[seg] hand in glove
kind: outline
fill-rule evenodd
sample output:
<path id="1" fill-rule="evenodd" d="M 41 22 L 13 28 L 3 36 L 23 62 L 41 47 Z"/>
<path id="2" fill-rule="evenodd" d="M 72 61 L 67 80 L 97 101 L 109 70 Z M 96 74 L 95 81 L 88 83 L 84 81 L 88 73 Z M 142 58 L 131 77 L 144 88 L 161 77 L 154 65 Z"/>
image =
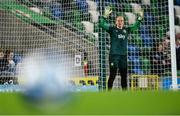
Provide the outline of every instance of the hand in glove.
<path id="1" fill-rule="evenodd" d="M 103 14 L 104 18 L 108 18 L 109 16 L 112 12 L 112 8 L 109 6 L 108 5 L 105 9 L 104 16 Z"/>
<path id="2" fill-rule="evenodd" d="M 138 20 L 142 21 L 142 20 L 144 17 L 144 10 L 140 10 L 138 13 Z"/>

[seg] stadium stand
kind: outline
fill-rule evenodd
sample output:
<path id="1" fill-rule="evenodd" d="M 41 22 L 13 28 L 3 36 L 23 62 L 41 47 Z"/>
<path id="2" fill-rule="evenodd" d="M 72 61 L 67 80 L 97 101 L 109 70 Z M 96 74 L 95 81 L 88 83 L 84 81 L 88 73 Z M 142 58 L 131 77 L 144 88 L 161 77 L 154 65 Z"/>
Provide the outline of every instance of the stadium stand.
<path id="1" fill-rule="evenodd" d="M 150 5 L 150 0 L 142 0 L 142 4 L 145 5 Z"/>
<path id="2" fill-rule="evenodd" d="M 2 10 L 1 12 L 1 16 L 8 20 L 1 21 L 1 22 L 5 22 L 9 25 L 5 26 L 1 26 L 4 28 L 1 28 L 1 32 L 6 32 L 6 30 L 9 27 L 14 27 L 19 26 L 20 28 L 18 29 L 24 29 L 26 33 L 22 33 L 25 35 L 20 38 L 19 38 L 18 34 L 20 34 L 22 30 L 13 30 L 8 34 L 2 34 L 2 38 L 1 41 L 2 47 L 6 47 L 7 49 L 7 43 L 2 43 L 5 42 L 11 42 L 13 43 L 8 43 L 9 47 L 17 51 L 14 52 L 21 52 L 22 48 L 20 47 L 24 45 L 24 50 L 30 50 L 36 48 L 47 48 L 45 47 L 49 45 L 49 43 L 53 43 L 53 45 L 62 44 L 60 43 L 70 45 L 63 49 L 65 49 L 73 55 L 78 52 L 82 55 L 84 51 L 89 51 L 89 59 L 98 59 L 92 57 L 99 57 L 94 54 L 94 52 L 98 50 L 97 49 L 93 42 L 95 41 L 93 40 L 95 36 L 92 34 L 85 34 L 81 31 L 83 30 L 79 30 L 76 28 L 70 28 L 73 26 L 67 22 L 63 22 L 64 27 L 59 25 L 58 24 L 62 23 L 58 21 L 61 19 L 60 15 L 53 15 L 54 11 L 53 13 L 52 11 L 52 17 L 47 17 L 32 11 L 31 11 L 25 7 L 25 4 L 28 8 L 29 7 L 29 3 L 31 7 L 33 6 L 37 8 L 43 7 L 39 6 L 34 6 L 37 4 L 33 4 L 29 2 L 27 6 L 27 3 L 21 2 L 23 5 L 19 5 L 20 0 L 15 3 L 9 4 L 3 3 L 5 8 L 10 9 L 14 9 L 14 11 L 19 11 L 18 10 L 24 11 L 22 16 L 17 13 L 13 14 L 15 12 L 10 13 L 7 11 Z M 76 14 L 72 14 L 78 16 L 75 24 L 80 24 L 84 25 L 80 22 L 81 17 L 80 16 Z M 30 42 L 36 42 L 34 41 L 42 42 L 28 48 L 28 45 L 34 44 Z M 31 13 L 30 16 L 35 16 L 30 18 L 26 16 L 23 16 L 26 12 Z M 16 48 L 12 48 L 13 44 L 18 44 L 19 48 L 15 46 L 14 47 Z M 92 68 L 97 69 L 97 65 L 92 65 Z M 54 5 L 56 6 L 55 10 L 57 10 L 58 10 L 57 6 L 62 6 L 60 5 Z M 50 6 L 51 10 L 54 10 L 54 9 L 55 8 Z M 75 37 L 76 37 L 76 40 L 70 39 Z M 19 19 L 15 16 L 18 15 L 20 19 Z M 85 47 L 87 46 L 92 46 L 89 48 Z M 29 51 L 24 51 L 22 52 L 26 53 Z M 55 13 L 59 14 L 59 10 L 57 13 L 56 11 Z M 18 24 L 14 22 L 19 22 L 19 24 Z M 92 33 L 93 31 L 93 27 L 91 31 Z M 96 61 L 90 61 L 93 62 L 98 62 Z M 51 18 L 55 20 L 51 20 L 51 19 Z M 16 31 L 16 33 L 12 33 L 14 32 Z M 78 74 L 82 74 L 84 73 L 80 73 Z M 5 28 L 4 27 L 7 27 L 5 30 Z M 30 28 L 27 27 L 32 27 Z M 65 35 L 62 34 L 67 34 Z M 9 35 L 8 37 L 6 36 Z M 41 46 L 38 45 L 43 45 Z M 78 75 L 81 76 L 83 75 Z"/>
<path id="3" fill-rule="evenodd" d="M 175 5 L 179 5 L 180 7 L 180 0 L 174 0 Z"/>
<path id="4" fill-rule="evenodd" d="M 62 18 L 65 22 L 67 21 L 68 25 L 75 26 L 76 29 L 89 35 L 93 38 L 97 38 L 98 36 L 97 31 L 98 33 L 98 26 L 97 22 L 99 14 L 98 9 L 99 11 L 99 0 L 95 0 L 97 1 L 95 2 L 91 0 L 78 0 L 74 1 L 68 0 L 64 2 L 60 1 L 48 3 L 49 4 L 51 4 L 49 8 L 51 12 L 50 13 L 49 18 L 51 18 L 57 20 L 62 20 Z M 142 41 L 138 41 L 140 42 L 135 45 L 144 45 L 144 49 L 149 49 L 153 47 L 153 42 L 155 37 L 160 36 L 157 38 L 162 39 L 165 35 L 166 37 L 166 31 L 168 30 L 162 30 L 164 25 L 159 22 L 156 21 L 157 18 L 165 18 L 168 22 L 168 17 L 158 17 L 158 10 L 160 10 L 157 3 L 162 1 L 146 0 L 132 0 L 128 2 L 125 1 L 127 0 L 121 0 L 121 4 L 117 4 L 115 5 L 120 5 L 115 9 L 120 12 L 125 12 L 124 14 L 128 20 L 125 24 L 130 24 L 134 23 L 136 16 L 135 14 L 141 9 L 143 8 L 145 12 L 144 16 L 145 24 L 141 26 L 139 38 L 142 38 Z M 179 20 L 179 0 L 175 0 L 175 13 L 177 18 L 175 19 Z M 30 1 L 29 2 L 28 4 L 33 4 L 32 5 L 37 7 L 42 8 L 43 12 L 47 12 L 46 11 L 42 6 L 37 4 L 43 4 Z M 104 5 L 112 4 L 118 1 L 115 0 L 106 0 L 106 4 Z M 72 15 L 75 19 L 75 21 L 69 22 L 66 19 L 69 19 Z M 175 23 L 177 24 L 176 28 L 176 32 L 179 32 L 179 23 Z M 70 11 L 67 10 L 69 6 L 66 5 L 71 2 L 71 7 Z M 148 36 L 148 34 L 155 31 L 156 29 L 156 31 L 152 38 L 149 34 Z M 118 15 L 116 14 L 112 14 L 110 18 L 111 19 Z M 143 62 L 149 62 L 147 58 L 144 58 Z M 148 7 L 153 7 L 154 11 L 148 11 L 151 9 Z M 91 20 L 86 20 L 89 18 L 85 18 L 85 16 L 89 16 Z M 152 25 L 151 27 L 147 27 L 147 23 Z M 136 52 L 134 51 L 130 51 L 133 49 L 129 48 L 130 52 Z M 21 2 L 26 5 L 27 5 L 27 3 L 26 3 Z M 159 28 L 158 31 L 157 31 L 157 27 Z M 165 10 L 166 12 L 166 8 L 164 8 Z M 71 13 L 71 15 L 67 15 Z M 45 13 L 43 14 L 47 14 L 49 13 Z M 178 22 L 180 21 L 175 21 Z"/>

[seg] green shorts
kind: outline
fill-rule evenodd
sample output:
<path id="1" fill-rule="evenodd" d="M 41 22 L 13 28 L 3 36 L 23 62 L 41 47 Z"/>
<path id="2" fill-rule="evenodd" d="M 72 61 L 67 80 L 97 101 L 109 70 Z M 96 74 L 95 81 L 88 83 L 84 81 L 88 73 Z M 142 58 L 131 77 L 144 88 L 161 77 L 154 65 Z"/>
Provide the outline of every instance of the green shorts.
<path id="1" fill-rule="evenodd" d="M 127 69 L 127 55 L 110 55 L 109 58 L 109 63 L 110 67 L 112 67 L 122 69 Z"/>

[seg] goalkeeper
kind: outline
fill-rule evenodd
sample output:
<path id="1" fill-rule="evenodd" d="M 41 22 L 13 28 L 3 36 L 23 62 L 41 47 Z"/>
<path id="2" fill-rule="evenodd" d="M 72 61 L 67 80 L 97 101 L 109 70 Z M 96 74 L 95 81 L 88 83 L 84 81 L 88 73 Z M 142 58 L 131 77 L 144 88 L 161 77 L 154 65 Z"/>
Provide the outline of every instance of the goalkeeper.
<path id="1" fill-rule="evenodd" d="M 108 90 L 111 90 L 113 85 L 113 82 L 116 76 L 118 68 L 121 76 L 121 86 L 123 90 L 126 90 L 127 88 L 127 47 L 128 35 L 133 31 L 138 29 L 139 28 L 142 21 L 143 15 L 143 11 L 139 12 L 139 14 L 135 23 L 136 24 L 131 25 L 127 27 L 124 26 L 124 17 L 122 16 L 117 16 L 115 22 L 116 25 L 114 26 L 110 26 L 107 21 L 108 16 L 110 15 L 112 11 L 111 7 L 109 7 L 109 6 L 105 8 L 105 12 L 103 16 L 99 18 L 99 26 L 103 29 L 107 31 L 110 35 L 110 52 L 109 57 L 110 75 L 108 81 Z"/>

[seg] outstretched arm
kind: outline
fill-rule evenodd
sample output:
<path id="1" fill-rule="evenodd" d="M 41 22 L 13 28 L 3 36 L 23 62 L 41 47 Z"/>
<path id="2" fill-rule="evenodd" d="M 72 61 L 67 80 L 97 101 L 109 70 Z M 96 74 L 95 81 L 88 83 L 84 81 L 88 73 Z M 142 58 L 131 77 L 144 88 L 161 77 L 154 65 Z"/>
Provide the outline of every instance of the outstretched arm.
<path id="1" fill-rule="evenodd" d="M 106 18 L 102 16 L 101 16 L 99 20 L 99 26 L 103 29 L 107 31 L 109 31 L 110 24 L 108 23 Z"/>
<path id="2" fill-rule="evenodd" d="M 112 11 L 111 7 L 109 6 L 105 8 L 105 10 L 104 15 L 100 17 L 99 22 L 99 26 L 104 29 L 104 30 L 109 31 L 110 24 L 108 23 L 107 18 L 108 16 L 109 18 L 109 16 Z"/>
<path id="3" fill-rule="evenodd" d="M 130 30 L 130 32 L 137 30 L 140 26 L 140 25 L 142 22 L 144 16 L 144 12 L 142 11 L 140 11 L 135 23 L 131 25 L 128 27 Z"/>

